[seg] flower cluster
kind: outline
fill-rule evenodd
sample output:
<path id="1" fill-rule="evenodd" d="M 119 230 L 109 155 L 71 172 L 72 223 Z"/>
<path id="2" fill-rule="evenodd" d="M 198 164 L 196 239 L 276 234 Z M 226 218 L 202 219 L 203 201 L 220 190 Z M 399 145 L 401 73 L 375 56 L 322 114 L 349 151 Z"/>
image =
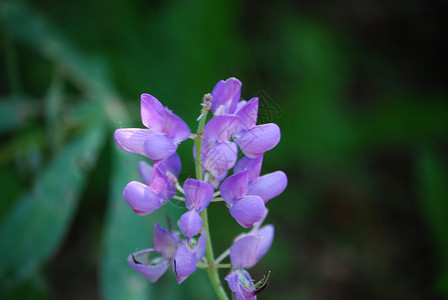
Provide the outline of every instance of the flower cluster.
<path id="1" fill-rule="evenodd" d="M 225 278 L 235 299 L 253 299 L 265 286 L 263 282 L 254 284 L 247 270 L 254 266 L 269 249 L 274 237 L 273 225 L 260 226 L 268 213 L 267 202 L 282 193 L 287 184 L 287 177 L 281 170 L 260 176 L 264 153 L 277 145 L 280 139 L 280 128 L 274 123 L 257 125 L 258 105 L 258 98 L 253 98 L 248 101 L 241 100 L 241 82 L 234 77 L 218 83 L 210 94 L 204 96 L 197 134 L 192 134 L 184 121 L 165 107 L 154 97 L 148 94 L 141 95 L 141 117 L 143 125 L 148 129 L 130 128 L 116 130 L 114 136 L 116 142 L 124 151 L 140 154 L 153 160 L 152 166 L 142 160 L 138 167 L 143 182 L 133 181 L 128 183 L 123 192 L 124 199 L 137 215 L 147 215 L 158 209 L 173 197 L 184 201 L 187 210 L 179 219 L 178 226 L 185 239 L 172 228 L 169 232 L 156 223 L 154 230 L 154 248 L 147 249 L 131 254 L 128 258 L 129 265 L 152 282 L 157 281 L 171 265 L 180 285 L 199 266 L 215 273 L 218 267 L 231 267 L 231 271 Z M 230 265 L 219 264 L 227 255 L 221 255 L 216 261 L 210 253 L 205 254 L 211 242 L 207 237 L 208 225 L 203 215 L 211 201 L 225 201 L 232 217 L 244 228 L 253 228 L 248 232 L 238 236 L 229 250 L 223 253 L 230 255 Z M 196 163 L 196 179 L 188 178 L 181 187 L 178 180 L 182 162 L 176 152 L 179 144 L 191 137 L 195 142 L 193 151 Z M 213 286 L 218 295 L 223 291 L 221 286 Z M 205 124 L 209 109 L 214 116 Z M 245 155 L 238 161 L 238 148 Z M 233 175 L 227 176 L 232 168 Z M 175 195 L 178 190 L 183 196 Z M 159 254 L 154 258 L 154 253 Z"/>

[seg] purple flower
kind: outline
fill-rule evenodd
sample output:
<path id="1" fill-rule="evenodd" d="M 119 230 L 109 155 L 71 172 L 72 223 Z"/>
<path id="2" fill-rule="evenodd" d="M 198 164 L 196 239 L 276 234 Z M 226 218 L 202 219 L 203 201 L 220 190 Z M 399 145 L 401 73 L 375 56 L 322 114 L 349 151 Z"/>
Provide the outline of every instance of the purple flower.
<path id="1" fill-rule="evenodd" d="M 201 212 L 208 206 L 210 202 L 213 197 L 214 190 L 211 184 L 203 181 L 192 179 L 190 178 L 185 181 L 183 187 L 185 194 L 185 205 L 190 210 L 182 215 L 179 221 L 179 227 L 188 240 L 193 236 L 199 233 L 202 227 L 202 219 L 199 214 Z"/>
<path id="2" fill-rule="evenodd" d="M 133 181 L 127 184 L 123 192 L 124 199 L 130 206 L 137 215 L 146 215 L 158 209 L 166 202 L 174 196 L 176 191 L 174 185 L 166 173 L 166 167 L 162 164 L 155 164 L 153 168 L 144 163 L 140 163 L 139 167 L 143 180 L 146 184 L 135 181 Z"/>
<path id="3" fill-rule="evenodd" d="M 212 99 L 211 109 L 214 115 L 232 114 L 235 110 L 241 97 L 241 89 L 242 83 L 237 79 L 232 77 L 224 81 L 222 80 L 217 83 L 212 92 Z"/>
<path id="4" fill-rule="evenodd" d="M 248 184 L 247 195 L 255 195 L 261 197 L 265 203 L 279 195 L 284 191 L 287 185 L 287 177 L 285 173 L 281 171 L 278 171 L 266 174 L 260 177 L 261 167 L 263 159 L 263 156 L 258 156 L 260 157 L 254 158 L 244 157 L 237 162 L 234 168 L 235 173 L 241 172 L 243 170 L 248 170 Z"/>
<path id="5" fill-rule="evenodd" d="M 179 143 L 187 139 L 191 133 L 186 123 L 180 118 L 165 107 L 154 97 L 148 94 L 141 94 L 141 115 L 142 123 L 149 129 L 139 129 L 135 128 L 117 129 L 114 134 L 115 141 L 122 149 L 128 152 L 140 154 L 150 158 L 156 163 L 162 161 L 175 153 Z"/>
<path id="6" fill-rule="evenodd" d="M 166 271 L 171 264 L 175 273 L 179 284 L 181 283 L 196 270 L 196 263 L 202 259 L 205 254 L 206 244 L 206 233 L 204 229 L 197 241 L 192 239 L 188 242 L 180 240 L 176 233 L 171 233 L 164 229 L 159 224 L 155 224 L 154 233 L 154 248 L 145 249 L 132 254 L 128 258 L 128 263 L 132 268 L 146 277 L 151 282 L 156 282 Z M 159 253 L 159 257 L 149 258 L 152 253 Z"/>
<path id="7" fill-rule="evenodd" d="M 174 254 L 178 246 L 179 242 L 177 235 L 168 232 L 158 224 L 155 224 L 154 229 L 154 248 L 145 249 L 132 254 L 127 259 L 128 263 L 132 268 L 146 277 L 151 282 L 155 282 L 163 275 L 170 265 Z M 160 256 L 152 259 L 149 258 L 149 255 L 155 252 L 160 254 Z"/>
<path id="8" fill-rule="evenodd" d="M 233 269 L 225 278 L 228 282 L 229 286 L 233 293 L 234 299 L 255 299 L 255 296 L 265 288 L 264 284 L 259 287 L 253 283 L 249 273 L 244 269 L 248 269 L 252 267 L 266 254 L 270 247 L 271 247 L 274 235 L 274 229 L 272 225 L 266 225 L 260 228 L 262 220 L 254 225 L 254 228 L 249 233 L 241 235 L 236 238 L 230 249 L 230 258 Z M 267 210 L 266 210 L 263 219 L 267 214 Z"/>
<path id="9" fill-rule="evenodd" d="M 246 169 L 229 177 L 221 184 L 220 189 L 221 196 L 228 205 L 232 216 L 242 227 L 248 228 L 252 226 L 255 222 L 259 221 L 263 218 L 265 211 L 265 205 L 263 199 L 256 195 L 248 195 L 248 170 Z"/>

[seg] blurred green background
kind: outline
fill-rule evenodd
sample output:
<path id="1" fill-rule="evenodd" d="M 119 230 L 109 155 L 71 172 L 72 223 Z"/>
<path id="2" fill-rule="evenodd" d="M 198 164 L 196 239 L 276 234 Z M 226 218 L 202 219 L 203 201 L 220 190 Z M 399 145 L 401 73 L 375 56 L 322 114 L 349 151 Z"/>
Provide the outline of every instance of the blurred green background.
<path id="1" fill-rule="evenodd" d="M 259 299 L 448 299 L 448 110 L 446 78 L 447 48 L 445 24 L 448 6 L 445 1 L 275 1 L 104 1 L 70 0 L 0 1 L 1 41 L 0 52 L 0 299 L 215 299 L 204 271 L 199 270 L 178 287 L 171 269 L 155 284 L 151 284 L 125 264 L 128 253 L 152 246 L 153 222 L 166 226 L 165 214 L 177 219 L 184 210 L 175 200 L 168 203 L 159 211 L 146 217 L 135 216 L 121 197 L 126 182 L 138 179 L 137 164 L 141 157 L 120 151 L 113 141 L 113 130 L 121 127 L 141 127 L 138 98 L 143 91 L 152 94 L 185 120 L 194 131 L 202 97 L 221 79 L 235 76 L 243 82 L 242 98 L 260 97 L 260 121 L 277 123 L 283 132 L 280 144 L 265 155 L 262 174 L 281 169 L 289 176 L 288 190 L 268 204 L 270 213 L 266 222 L 276 225 L 276 237 L 270 252 L 249 272 L 257 281 L 270 271 L 269 285 Z M 210 207 L 211 230 L 216 255 L 224 251 L 241 229 L 220 203 Z M 183 161 L 182 179 L 193 176 L 192 140 L 180 144 L 179 153 Z"/>

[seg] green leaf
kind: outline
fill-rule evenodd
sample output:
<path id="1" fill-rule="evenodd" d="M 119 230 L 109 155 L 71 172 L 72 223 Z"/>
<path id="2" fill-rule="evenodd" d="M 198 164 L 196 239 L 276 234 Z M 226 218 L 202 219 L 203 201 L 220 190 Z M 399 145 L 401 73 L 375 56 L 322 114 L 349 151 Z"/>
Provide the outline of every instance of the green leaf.
<path id="1" fill-rule="evenodd" d="M 424 149 L 420 154 L 418 158 L 417 170 L 419 185 L 421 204 L 429 231 L 436 251 L 439 269 L 440 274 L 437 287 L 442 294 L 448 296 L 448 203 L 448 171 L 446 162 L 439 157 L 436 152 L 431 149 Z"/>
<path id="2" fill-rule="evenodd" d="M 152 226 L 148 222 L 148 218 L 136 215 L 125 202 L 122 195 L 123 190 L 126 184 L 133 179 L 138 180 L 139 176 L 138 171 L 138 167 L 139 156 L 127 153 L 121 150 L 115 145 L 113 145 L 113 166 L 110 190 L 110 199 L 103 237 L 104 235 L 101 263 L 101 288 L 103 299 L 149 299 L 150 291 L 150 283 L 141 275 L 132 269 L 127 263 L 127 256 L 138 249 L 149 248 L 152 244 Z"/>
<path id="3" fill-rule="evenodd" d="M 55 157 L 36 179 L 31 192 L 21 196 L 16 203 L 5 216 L 0 227 L 0 278 L 5 277 L 3 283 L 7 286 L 15 282 L 28 278 L 34 274 L 41 264 L 51 257 L 61 244 L 75 213 L 80 195 L 86 180 L 86 174 L 92 167 L 96 160 L 103 139 L 104 129 L 101 125 L 77 137 L 60 152 Z"/>
<path id="4" fill-rule="evenodd" d="M 2 98 L 0 101 L 0 134 L 2 133 L 20 126 L 26 119 L 30 117 L 35 116 L 40 109 L 39 105 L 36 101 L 32 101 L 21 98 L 14 98 Z"/>

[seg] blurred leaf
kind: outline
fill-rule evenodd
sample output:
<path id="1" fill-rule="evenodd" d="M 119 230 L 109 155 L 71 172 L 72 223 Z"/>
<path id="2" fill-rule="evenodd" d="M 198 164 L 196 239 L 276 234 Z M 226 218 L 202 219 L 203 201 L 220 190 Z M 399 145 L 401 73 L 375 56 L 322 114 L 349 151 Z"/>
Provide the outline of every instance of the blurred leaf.
<path id="1" fill-rule="evenodd" d="M 152 244 L 151 238 L 152 234 L 148 222 L 148 218 L 135 215 L 128 205 L 124 202 L 122 194 L 124 186 L 132 179 L 138 179 L 139 177 L 137 165 L 140 157 L 125 152 L 114 145 L 113 156 L 113 167 L 110 188 L 110 199 L 104 232 L 104 237 L 101 264 L 101 288 L 103 299 L 149 299 L 150 291 L 150 285 L 144 277 L 135 271 L 128 265 L 126 260 L 128 255 L 138 249 L 149 248 Z M 145 231 L 151 232 L 147 234 Z"/>
<path id="2" fill-rule="evenodd" d="M 441 292 L 448 296 L 448 205 L 448 170 L 446 162 L 439 157 L 436 152 L 431 149 L 426 149 L 419 154 L 416 174 L 418 175 L 420 192 L 421 199 L 421 203 L 427 223 L 431 232 L 434 244 L 436 248 L 437 258 L 440 262 L 439 264 L 441 275 L 438 287 Z"/>
<path id="3" fill-rule="evenodd" d="M 40 108 L 38 103 L 20 98 L 3 98 L 0 102 L 0 134 L 17 127 L 23 123 L 28 117 L 36 115 Z"/>
<path id="4" fill-rule="evenodd" d="M 31 192 L 21 196 L 9 212 L 5 216 L 0 227 L 0 276 L 5 278 L 5 284 L 12 283 L 17 280 L 22 280 L 32 276 L 39 266 L 55 252 L 63 240 L 76 209 L 79 198 L 86 179 L 86 173 L 95 162 L 103 139 L 103 126 L 99 126 L 79 136 L 58 153 L 52 161 L 37 178 Z"/>
<path id="5" fill-rule="evenodd" d="M 60 126 L 60 119 L 61 109 L 63 98 L 63 81 L 59 73 L 56 71 L 52 82 L 45 98 L 45 111 L 48 142 L 52 151 L 57 151 L 57 150 L 61 144 L 62 134 Z"/>

